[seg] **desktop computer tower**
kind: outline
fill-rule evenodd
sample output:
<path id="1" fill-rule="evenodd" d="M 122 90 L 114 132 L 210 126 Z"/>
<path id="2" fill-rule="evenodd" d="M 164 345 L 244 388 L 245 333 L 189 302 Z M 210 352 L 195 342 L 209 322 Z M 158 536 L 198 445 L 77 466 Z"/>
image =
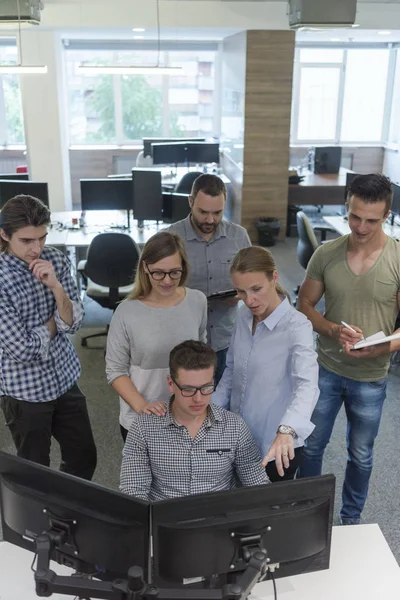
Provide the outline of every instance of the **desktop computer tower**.
<path id="1" fill-rule="evenodd" d="M 317 174 L 336 174 L 339 172 L 341 161 L 342 147 L 333 146 L 335 147 L 314 147 L 309 150 L 309 170 Z"/>

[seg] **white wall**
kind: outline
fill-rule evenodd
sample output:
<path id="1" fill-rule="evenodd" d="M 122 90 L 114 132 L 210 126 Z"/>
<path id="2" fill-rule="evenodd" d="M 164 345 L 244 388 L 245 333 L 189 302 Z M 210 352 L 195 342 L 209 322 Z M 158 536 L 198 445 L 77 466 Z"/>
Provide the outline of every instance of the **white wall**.
<path id="1" fill-rule="evenodd" d="M 52 211 L 71 209 L 71 192 L 69 158 L 68 151 L 67 128 L 68 123 L 64 82 L 64 72 L 62 61 L 61 39 L 58 33 L 50 30 L 35 30 L 22 31 L 23 60 L 25 64 L 39 65 L 46 64 L 48 68 L 48 74 L 29 74 L 21 75 L 21 91 L 28 162 L 30 177 L 33 180 L 48 182 L 50 206 Z"/>

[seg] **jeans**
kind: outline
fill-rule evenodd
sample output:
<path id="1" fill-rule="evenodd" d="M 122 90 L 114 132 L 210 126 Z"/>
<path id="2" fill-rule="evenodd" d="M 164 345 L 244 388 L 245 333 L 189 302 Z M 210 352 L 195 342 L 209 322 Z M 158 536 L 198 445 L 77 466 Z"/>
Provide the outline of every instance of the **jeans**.
<path id="1" fill-rule="evenodd" d="M 217 358 L 217 366 L 215 374 L 215 385 L 219 385 L 218 384 L 222 376 L 225 369 L 226 363 L 226 359 L 228 348 L 226 348 L 216 352 Z"/>
<path id="2" fill-rule="evenodd" d="M 77 384 L 55 400 L 37 403 L 19 400 L 9 396 L 1 396 L 1 407 L 5 416 L 6 424 L 9 428 L 19 457 L 47 466 L 50 466 L 50 449 L 52 436 L 59 442 L 61 453 L 61 461 L 60 470 L 67 473 L 86 479 L 91 480 L 96 467 L 97 455 L 85 398 Z"/>
<path id="3" fill-rule="evenodd" d="M 315 425 L 315 429 L 306 441 L 300 476 L 305 477 L 316 476 L 321 474 L 324 450 L 329 442 L 337 414 L 344 402 L 347 419 L 347 433 L 346 437 L 348 457 L 342 493 L 342 506 L 340 514 L 343 523 L 358 523 L 366 501 L 373 460 L 373 448 L 375 439 L 378 433 L 383 405 L 386 395 L 386 378 L 376 382 L 361 382 L 337 375 L 319 366 L 319 382 L 320 394 L 318 402 L 314 410 L 311 420 Z"/>

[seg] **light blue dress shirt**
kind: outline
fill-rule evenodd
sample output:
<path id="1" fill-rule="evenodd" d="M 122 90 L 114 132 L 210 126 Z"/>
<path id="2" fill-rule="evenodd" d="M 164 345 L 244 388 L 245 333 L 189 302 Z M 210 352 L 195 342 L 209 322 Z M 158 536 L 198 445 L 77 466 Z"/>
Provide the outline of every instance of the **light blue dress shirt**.
<path id="1" fill-rule="evenodd" d="M 315 428 L 310 419 L 319 396 L 317 355 L 314 349 L 312 325 L 306 317 L 291 306 L 286 297 L 277 308 L 264 320 L 258 323 L 254 335 L 252 334 L 253 314 L 244 304 L 239 308 L 235 328 L 228 351 L 226 367 L 222 378 L 213 396 L 213 402 L 240 415 L 247 424 L 257 443 L 264 458 L 276 436 L 277 428 L 282 424 L 292 427 L 298 436 L 294 439 L 294 447 L 304 446 L 304 441 Z"/>

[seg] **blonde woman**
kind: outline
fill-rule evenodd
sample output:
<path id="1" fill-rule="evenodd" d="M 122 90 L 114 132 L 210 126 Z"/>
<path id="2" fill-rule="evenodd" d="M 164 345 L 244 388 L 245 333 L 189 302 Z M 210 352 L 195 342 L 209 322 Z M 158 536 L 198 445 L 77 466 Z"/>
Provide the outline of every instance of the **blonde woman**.
<path id="1" fill-rule="evenodd" d="M 267 249 L 255 246 L 240 250 L 233 260 L 231 271 L 232 280 L 239 297 L 245 303 L 239 309 L 235 327 L 228 352 L 226 369 L 213 397 L 213 402 L 241 415 L 248 426 L 259 447 L 267 473 L 271 481 L 294 478 L 300 464 L 304 442 L 314 428 L 310 418 L 319 395 L 317 357 L 314 347 L 312 327 L 307 318 L 292 307 L 285 292 L 278 282 L 278 275 L 272 254 Z"/>
<path id="2" fill-rule="evenodd" d="M 207 310 L 207 300 L 202 292 L 184 287 L 188 274 L 188 261 L 182 240 L 176 233 L 160 232 L 151 237 L 145 245 L 139 261 L 133 291 L 129 297 L 119 305 L 113 316 L 107 340 L 106 371 L 108 381 L 120 397 L 120 423 L 122 436 L 125 441 L 128 430 L 136 415 L 143 413 L 165 414 L 165 402 L 170 397 L 167 382 L 169 354 L 173 347 L 189 338 L 206 342 Z"/>

